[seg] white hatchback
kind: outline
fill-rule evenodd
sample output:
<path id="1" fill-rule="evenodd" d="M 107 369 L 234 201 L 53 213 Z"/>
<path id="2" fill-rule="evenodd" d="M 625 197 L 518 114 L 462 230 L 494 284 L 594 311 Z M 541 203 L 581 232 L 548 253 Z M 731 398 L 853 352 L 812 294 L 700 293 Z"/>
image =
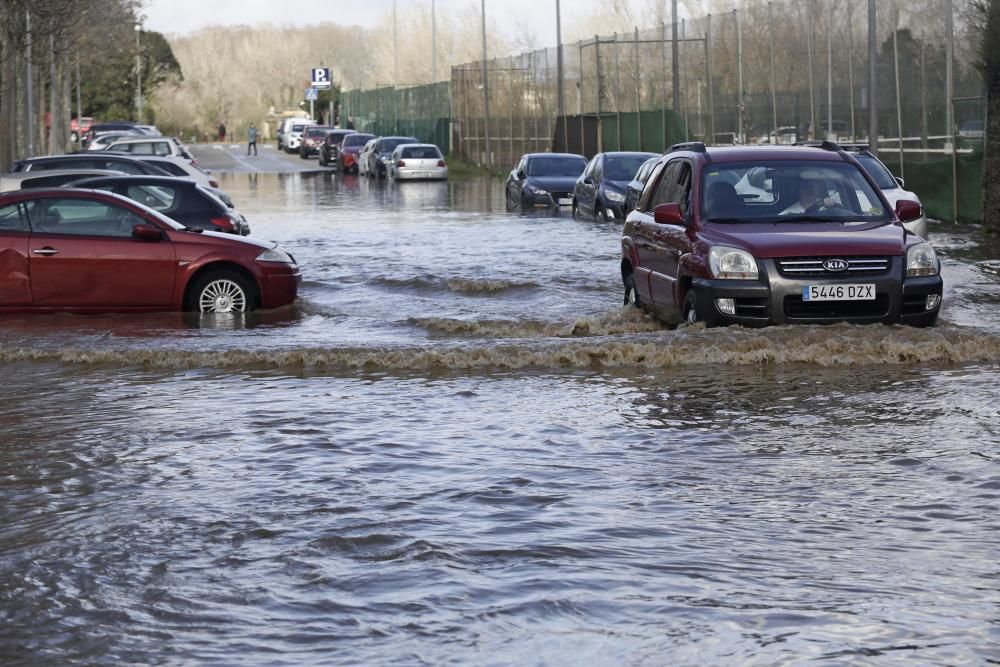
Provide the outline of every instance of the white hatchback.
<path id="1" fill-rule="evenodd" d="M 390 174 L 394 180 L 420 180 L 425 179 L 444 180 L 448 179 L 448 169 L 439 148 L 433 144 L 401 144 L 394 149 L 390 162 Z"/>
<path id="2" fill-rule="evenodd" d="M 147 155 L 168 156 L 192 160 L 193 157 L 182 144 L 173 137 L 151 137 L 122 139 L 110 145 L 107 150 L 113 152 L 125 152 L 137 156 Z"/>

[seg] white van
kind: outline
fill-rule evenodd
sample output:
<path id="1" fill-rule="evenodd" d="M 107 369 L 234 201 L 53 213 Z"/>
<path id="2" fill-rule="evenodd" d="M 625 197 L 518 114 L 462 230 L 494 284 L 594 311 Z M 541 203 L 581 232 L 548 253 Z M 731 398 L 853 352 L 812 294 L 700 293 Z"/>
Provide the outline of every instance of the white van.
<path id="1" fill-rule="evenodd" d="M 306 117 L 290 117 L 282 120 L 277 129 L 277 139 L 278 149 L 290 152 L 288 145 L 288 137 L 294 124 L 315 124 L 315 122 Z"/>

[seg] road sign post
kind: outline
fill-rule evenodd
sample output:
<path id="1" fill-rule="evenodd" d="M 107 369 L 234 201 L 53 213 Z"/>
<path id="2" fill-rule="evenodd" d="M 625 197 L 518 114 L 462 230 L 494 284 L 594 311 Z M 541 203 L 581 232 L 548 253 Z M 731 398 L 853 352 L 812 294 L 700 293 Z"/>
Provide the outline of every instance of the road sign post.
<path id="1" fill-rule="evenodd" d="M 318 98 L 318 91 L 315 87 L 311 87 L 306 90 L 305 99 L 309 101 L 310 107 L 310 118 L 315 120 L 314 106 L 315 102 Z"/>

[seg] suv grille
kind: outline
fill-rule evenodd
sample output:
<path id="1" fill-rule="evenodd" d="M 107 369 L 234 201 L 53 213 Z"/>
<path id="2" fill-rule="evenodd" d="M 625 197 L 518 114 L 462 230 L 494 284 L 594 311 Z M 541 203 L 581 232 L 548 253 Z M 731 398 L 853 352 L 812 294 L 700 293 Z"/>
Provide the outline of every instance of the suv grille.
<path id="1" fill-rule="evenodd" d="M 779 273 L 786 276 L 819 276 L 828 277 L 832 276 L 865 275 L 879 274 L 887 272 L 891 264 L 891 257 L 851 257 L 804 257 L 782 258 L 775 260 Z M 841 259 L 847 261 L 848 267 L 845 271 L 829 272 L 823 268 L 823 262 L 828 259 Z"/>
<path id="2" fill-rule="evenodd" d="M 889 310 L 890 301 L 888 294 L 878 294 L 875 300 L 863 301 L 803 301 L 801 295 L 785 295 L 783 306 L 786 317 L 792 319 L 828 319 L 832 320 L 862 318 L 879 318 L 885 316 Z"/>

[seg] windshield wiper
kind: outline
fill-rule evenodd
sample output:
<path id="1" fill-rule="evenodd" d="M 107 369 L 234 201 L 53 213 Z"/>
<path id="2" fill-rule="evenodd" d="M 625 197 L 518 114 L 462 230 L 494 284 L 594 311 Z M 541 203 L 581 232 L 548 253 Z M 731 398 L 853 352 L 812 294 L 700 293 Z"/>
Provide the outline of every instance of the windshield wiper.
<path id="1" fill-rule="evenodd" d="M 823 216 L 789 215 L 791 216 L 780 216 L 768 221 L 769 222 L 781 223 L 786 222 L 842 222 L 842 219 Z"/>
<path id="2" fill-rule="evenodd" d="M 749 222 L 745 219 L 741 218 L 733 218 L 710 218 L 706 221 L 712 223 L 733 224 L 739 224 Z"/>
<path id="3" fill-rule="evenodd" d="M 193 228 L 188 226 L 184 226 L 182 230 L 185 231 L 197 233 L 202 233 L 206 230 L 199 228 Z"/>

